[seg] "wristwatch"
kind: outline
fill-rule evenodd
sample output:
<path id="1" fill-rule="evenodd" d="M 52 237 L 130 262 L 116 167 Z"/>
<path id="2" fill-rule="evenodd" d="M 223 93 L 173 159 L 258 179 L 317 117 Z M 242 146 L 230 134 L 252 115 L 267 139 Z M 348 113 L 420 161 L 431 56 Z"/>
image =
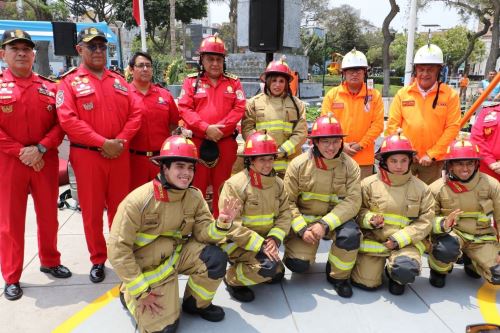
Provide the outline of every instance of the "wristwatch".
<path id="1" fill-rule="evenodd" d="M 36 146 L 39 152 L 43 154 L 47 152 L 47 148 L 43 145 L 41 144 L 37 144 Z"/>

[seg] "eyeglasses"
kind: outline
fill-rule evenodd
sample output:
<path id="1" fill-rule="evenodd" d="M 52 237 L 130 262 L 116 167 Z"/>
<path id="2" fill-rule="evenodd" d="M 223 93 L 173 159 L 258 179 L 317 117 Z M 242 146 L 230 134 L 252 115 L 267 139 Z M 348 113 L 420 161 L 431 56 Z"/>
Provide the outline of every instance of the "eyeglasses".
<path id="1" fill-rule="evenodd" d="M 150 69 L 152 68 L 152 64 L 150 63 L 140 63 L 138 64 L 134 64 L 135 69 L 136 68 L 143 69 Z"/>
<path id="2" fill-rule="evenodd" d="M 92 52 L 96 52 L 99 48 L 100 51 L 106 51 L 108 46 L 106 45 L 108 44 L 84 44 L 82 45 L 88 49 L 88 50 Z"/>

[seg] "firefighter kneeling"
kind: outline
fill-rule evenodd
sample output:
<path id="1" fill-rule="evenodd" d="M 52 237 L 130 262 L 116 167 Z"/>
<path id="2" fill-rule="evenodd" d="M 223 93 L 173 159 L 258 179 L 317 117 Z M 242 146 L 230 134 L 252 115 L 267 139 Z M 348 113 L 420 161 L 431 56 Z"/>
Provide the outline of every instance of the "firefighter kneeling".
<path id="1" fill-rule="evenodd" d="M 245 169 L 230 178 L 225 184 L 222 190 L 221 199 L 231 199 L 236 198 L 244 204 L 239 221 L 234 222 L 233 227 L 227 236 L 227 241 L 221 246 L 229 255 L 231 266 L 228 270 L 224 281 L 231 296 L 242 302 L 251 302 L 254 298 L 254 293 L 248 286 L 254 285 L 268 281 L 279 281 L 283 276 L 284 269 L 279 257 L 278 248 L 289 231 L 290 227 L 290 215 L 288 197 L 284 189 L 283 181 L 278 177 L 273 167 L 278 151 L 275 140 L 267 134 L 256 132 L 247 139 L 242 156 L 244 157 Z"/>
<path id="2" fill-rule="evenodd" d="M 408 139 L 400 134 L 395 134 L 385 138 L 377 157 L 380 161 L 378 173 L 363 180 L 361 184 L 362 196 L 362 205 L 357 220 L 363 233 L 363 240 L 352 275 L 352 284 L 366 290 L 374 290 L 382 284 L 382 277 L 385 265 L 387 275 L 389 279 L 389 291 L 396 296 L 404 293 L 406 284 L 414 282 L 415 278 L 421 272 L 421 257 L 425 249 L 422 240 L 427 237 L 431 229 L 431 222 L 434 216 L 432 193 L 426 184 L 414 176 L 410 171 L 411 164 L 416 152 L 412 147 Z"/>
<path id="3" fill-rule="evenodd" d="M 151 158 L 160 168 L 160 172 L 154 180 L 143 185 L 129 194 L 120 205 L 115 217 L 108 242 L 108 257 L 122 283 L 120 293 L 120 299 L 135 319 L 141 332 L 175 332 L 180 314 L 178 298 L 178 274 L 189 275 L 182 306 L 184 312 L 200 315 L 204 319 L 215 322 L 224 319 L 224 312 L 222 308 L 211 303 L 217 289 L 226 271 L 227 255 L 218 247 L 214 245 L 225 237 L 240 206 L 236 200 L 227 200 L 218 219 L 214 220 L 200 191 L 190 186 L 195 173 L 195 164 L 198 159 L 197 149 L 191 140 L 179 136 L 172 136 L 164 142 L 159 156 Z"/>
<path id="4" fill-rule="evenodd" d="M 320 240 L 325 236 L 333 241 L 326 266 L 326 277 L 341 297 L 352 297 L 352 290 L 349 280 L 350 274 L 355 262 L 361 239 L 361 233 L 358 226 L 353 219 L 358 212 L 361 203 L 360 186 L 360 169 L 356 162 L 346 154 L 342 152 L 343 140 L 344 135 L 339 122 L 331 115 L 319 117 L 315 122 L 310 137 L 313 142 L 313 148 L 292 160 L 286 172 L 284 180 L 286 190 L 289 196 L 290 206 L 292 214 L 292 231 L 285 241 L 285 256 L 284 263 L 292 272 L 301 273 L 307 271 L 315 259 Z"/>
<path id="5" fill-rule="evenodd" d="M 463 252 L 464 272 L 471 277 L 476 278 L 482 277 L 492 284 L 500 285 L 500 248 L 497 236 L 500 230 L 500 184 L 496 179 L 479 171 L 479 148 L 466 139 L 456 140 L 451 144 L 445 157 L 445 178 L 437 180 L 430 186 L 435 199 L 435 207 L 436 217 L 433 225 L 432 250 L 429 256 L 429 265 L 431 269 L 430 284 L 439 288 L 444 287 L 446 275 L 452 270 L 454 264 Z M 496 219 L 496 231 L 494 223 Z"/>

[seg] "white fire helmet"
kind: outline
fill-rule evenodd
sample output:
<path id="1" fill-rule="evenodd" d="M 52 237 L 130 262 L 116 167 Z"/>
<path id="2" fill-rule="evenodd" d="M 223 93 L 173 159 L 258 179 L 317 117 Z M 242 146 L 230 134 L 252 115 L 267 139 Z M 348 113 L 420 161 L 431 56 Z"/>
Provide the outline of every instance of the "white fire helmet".
<path id="1" fill-rule="evenodd" d="M 366 56 L 361 52 L 356 50 L 354 47 L 353 49 L 344 56 L 342 61 L 341 68 L 343 70 L 350 68 L 358 68 L 362 67 L 364 68 L 368 68 L 368 64 Z"/>
<path id="2" fill-rule="evenodd" d="M 431 64 L 442 65 L 444 64 L 443 57 L 443 53 L 441 49 L 437 45 L 433 44 L 427 44 L 420 48 L 416 53 L 414 59 L 414 65 L 421 64 Z"/>

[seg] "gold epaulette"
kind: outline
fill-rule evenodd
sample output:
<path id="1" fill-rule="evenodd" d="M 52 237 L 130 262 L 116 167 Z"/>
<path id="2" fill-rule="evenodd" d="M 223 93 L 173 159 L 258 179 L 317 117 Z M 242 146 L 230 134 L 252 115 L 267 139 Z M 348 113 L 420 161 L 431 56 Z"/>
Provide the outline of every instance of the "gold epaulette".
<path id="1" fill-rule="evenodd" d="M 78 67 L 73 67 L 71 68 L 60 76 L 60 78 L 62 78 L 75 71 L 75 69 L 76 71 Z"/>
<path id="2" fill-rule="evenodd" d="M 232 79 L 237 80 L 238 78 L 239 77 L 234 74 L 225 72 L 224 75 L 225 76 Z"/>
<path id="3" fill-rule="evenodd" d="M 47 77 L 37 73 L 39 77 L 43 79 L 53 83 L 57 83 L 57 80 L 49 77 Z"/>
<path id="4" fill-rule="evenodd" d="M 118 70 L 112 69 L 110 69 L 110 71 L 122 77 L 123 78 L 125 78 L 125 75 Z"/>

